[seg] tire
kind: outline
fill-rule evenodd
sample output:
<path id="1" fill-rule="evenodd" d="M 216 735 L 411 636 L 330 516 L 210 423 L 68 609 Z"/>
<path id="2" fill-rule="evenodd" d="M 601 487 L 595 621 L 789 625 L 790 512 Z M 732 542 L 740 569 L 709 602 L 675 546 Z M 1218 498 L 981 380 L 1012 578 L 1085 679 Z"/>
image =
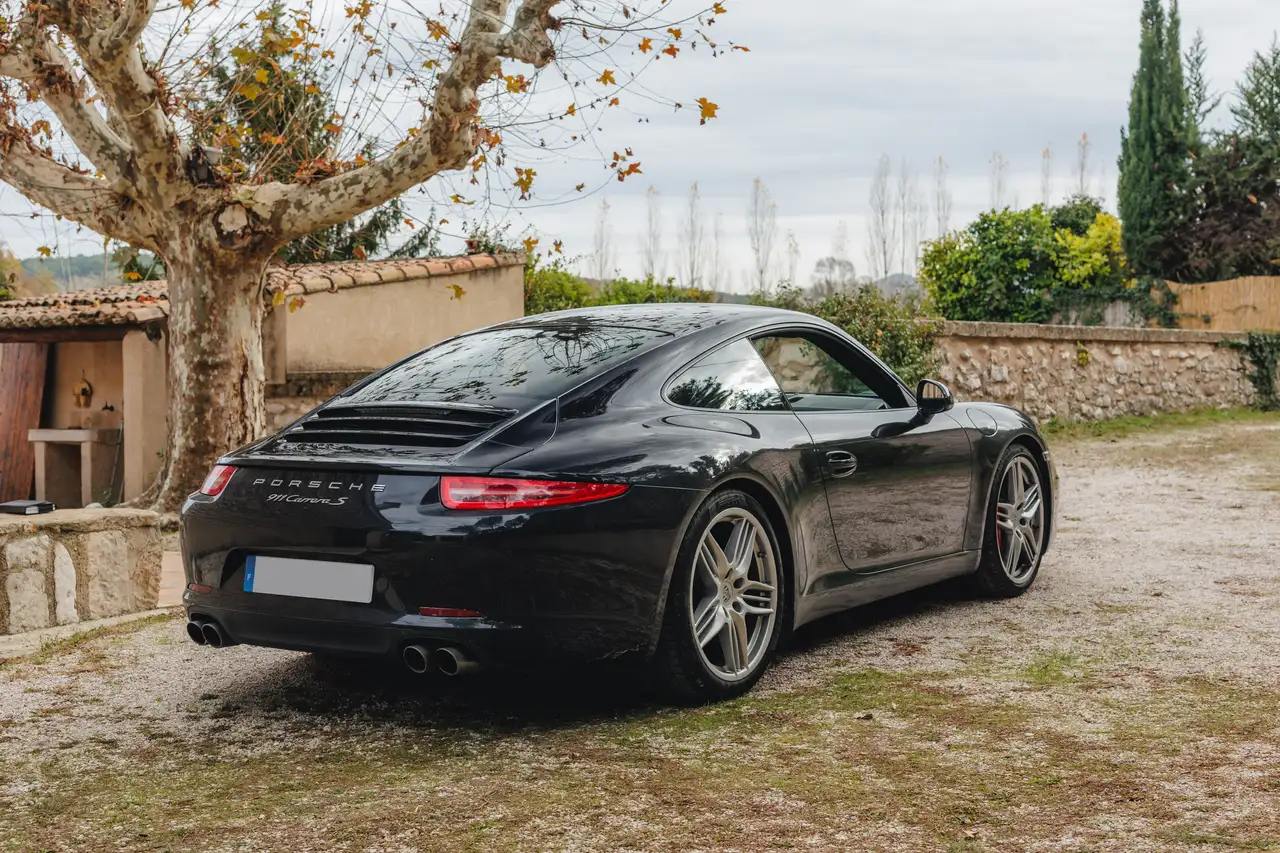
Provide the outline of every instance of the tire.
<path id="1" fill-rule="evenodd" d="M 1038 576 L 1048 531 L 1049 513 L 1045 498 L 1045 476 L 1031 452 L 1019 443 L 1005 449 L 998 463 L 985 518 L 985 534 L 979 568 L 973 578 L 973 585 L 979 594 L 994 598 L 1014 598 L 1026 593 Z M 1013 479 L 1021 476 L 1021 500 L 1018 499 L 1018 485 Z M 1033 483 L 1036 488 L 1034 506 L 1030 496 Z"/>
<path id="2" fill-rule="evenodd" d="M 696 704 L 727 700 L 747 693 L 765 672 L 775 656 L 786 613 L 786 574 L 777 539 L 766 513 L 755 499 L 740 491 L 726 490 L 713 493 L 697 512 L 684 535 L 673 570 L 658 647 L 652 665 L 661 689 L 677 701 Z M 704 644 L 694 637 L 700 631 Z"/>

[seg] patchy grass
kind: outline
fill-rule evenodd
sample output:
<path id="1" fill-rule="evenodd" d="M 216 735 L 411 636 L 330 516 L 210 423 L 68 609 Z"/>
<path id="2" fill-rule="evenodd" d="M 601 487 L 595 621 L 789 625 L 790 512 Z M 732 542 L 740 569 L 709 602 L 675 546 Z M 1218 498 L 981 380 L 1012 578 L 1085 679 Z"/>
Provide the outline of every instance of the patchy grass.
<path id="1" fill-rule="evenodd" d="M 559 727 L 483 732 L 439 721 L 384 728 L 373 738 L 359 719 L 325 720 L 323 739 L 242 752 L 213 735 L 126 749 L 117 742 L 99 744 L 129 766 L 129 772 L 83 771 L 73 757 L 51 754 L 23 772 L 40 778 L 38 793 L 11 798 L 0 849 L 183 849 L 196 836 L 207 849 L 277 849 L 295 842 L 300 831 L 332 850 L 413 849 L 426 851 L 582 849 L 603 850 L 927 849 L 990 850 L 1053 846 L 1072 838 L 1073 849 L 1091 849 L 1121 832 L 1153 827 L 1159 839 L 1200 849 L 1268 849 L 1280 839 L 1280 810 L 1199 815 L 1187 804 L 1225 783 L 1247 746 L 1280 747 L 1280 695 L 1187 678 L 1139 693 L 1086 691 L 1069 676 L 1079 664 L 1065 653 L 1037 655 L 1026 672 L 1037 692 L 1006 691 L 998 681 L 975 684 L 940 674 L 857 671 L 807 690 L 754 695 L 715 707 L 634 711 Z M 1266 791 L 1276 772 L 1257 760 L 1259 774 L 1233 783 Z M 266 722 L 259 712 L 247 712 L 242 727 Z M 1072 701 L 1039 701 L 1036 696 L 1060 694 Z M 1080 715 L 1095 722 L 1082 731 Z"/>
<path id="2" fill-rule="evenodd" d="M 1083 676 L 1080 664 L 1074 656 L 1066 652 L 1055 651 L 1036 653 L 1032 660 L 1022 671 L 1023 677 L 1034 684 L 1041 686 L 1061 685 L 1078 679 Z"/>
<path id="3" fill-rule="evenodd" d="M 89 667 L 85 671 L 94 671 L 109 664 L 108 656 L 97 641 L 127 636 L 150 626 L 177 619 L 180 614 L 163 613 L 108 626 L 82 631 L 61 639 L 46 642 L 37 650 L 26 655 L 10 658 L 0 658 L 0 671 L 19 665 L 41 666 L 64 656 L 79 651 L 83 653 L 82 666 Z"/>
<path id="4" fill-rule="evenodd" d="M 1123 417 L 1097 422 L 1065 422 L 1051 419 L 1040 425 L 1046 436 L 1060 440 L 1097 439 L 1116 439 L 1135 435 L 1181 429 L 1201 429 L 1224 425 L 1247 424 L 1272 424 L 1280 426 L 1280 413 L 1259 411 L 1245 408 L 1210 409 L 1178 414 L 1165 414 L 1141 417 Z"/>

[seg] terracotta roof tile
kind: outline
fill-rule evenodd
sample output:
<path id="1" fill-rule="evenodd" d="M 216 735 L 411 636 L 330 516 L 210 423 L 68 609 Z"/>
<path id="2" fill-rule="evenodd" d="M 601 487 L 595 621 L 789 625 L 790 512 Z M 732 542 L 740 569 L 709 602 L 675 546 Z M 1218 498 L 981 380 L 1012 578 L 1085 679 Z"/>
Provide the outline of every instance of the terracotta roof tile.
<path id="1" fill-rule="evenodd" d="M 42 328 L 88 326 L 135 325 L 167 318 L 169 309 L 167 287 L 163 280 L 125 284 L 108 288 L 57 293 L 0 302 L 0 329 Z M 282 292 L 289 296 L 404 281 L 413 281 L 474 270 L 495 269 L 524 264 L 524 257 L 519 252 L 443 259 L 328 263 L 269 267 L 266 288 L 269 293 Z"/>

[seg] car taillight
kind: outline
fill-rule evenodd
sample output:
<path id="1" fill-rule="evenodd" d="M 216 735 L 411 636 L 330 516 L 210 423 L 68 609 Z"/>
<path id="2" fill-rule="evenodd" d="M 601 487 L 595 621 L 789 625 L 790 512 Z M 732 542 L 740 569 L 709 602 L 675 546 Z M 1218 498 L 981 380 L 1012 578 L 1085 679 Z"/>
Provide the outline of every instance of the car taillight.
<path id="1" fill-rule="evenodd" d="M 215 465 L 201 487 L 200 493 L 207 496 L 216 497 L 222 493 L 229 482 L 236 469 L 232 466 L 224 465 Z"/>
<path id="2" fill-rule="evenodd" d="M 627 485 L 557 481 L 469 477 L 442 477 L 440 485 L 441 502 L 446 508 L 458 510 L 511 510 L 571 505 L 601 500 L 618 496 L 627 491 Z"/>

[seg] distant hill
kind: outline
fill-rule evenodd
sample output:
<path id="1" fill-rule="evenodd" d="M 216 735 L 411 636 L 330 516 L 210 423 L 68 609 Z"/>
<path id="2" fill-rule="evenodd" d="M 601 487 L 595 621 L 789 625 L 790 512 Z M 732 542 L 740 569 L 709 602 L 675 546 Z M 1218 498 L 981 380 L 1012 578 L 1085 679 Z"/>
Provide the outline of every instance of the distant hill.
<path id="1" fill-rule="evenodd" d="M 893 296 L 918 292 L 919 286 L 917 279 L 910 275 L 902 273 L 894 273 L 874 283 L 886 296 Z"/>
<path id="2" fill-rule="evenodd" d="M 104 275 L 103 255 L 76 255 L 71 257 L 29 258 L 20 261 L 23 271 L 32 276 L 50 276 L 59 291 L 74 291 L 121 284 L 123 280 L 120 268 L 108 258 Z"/>

